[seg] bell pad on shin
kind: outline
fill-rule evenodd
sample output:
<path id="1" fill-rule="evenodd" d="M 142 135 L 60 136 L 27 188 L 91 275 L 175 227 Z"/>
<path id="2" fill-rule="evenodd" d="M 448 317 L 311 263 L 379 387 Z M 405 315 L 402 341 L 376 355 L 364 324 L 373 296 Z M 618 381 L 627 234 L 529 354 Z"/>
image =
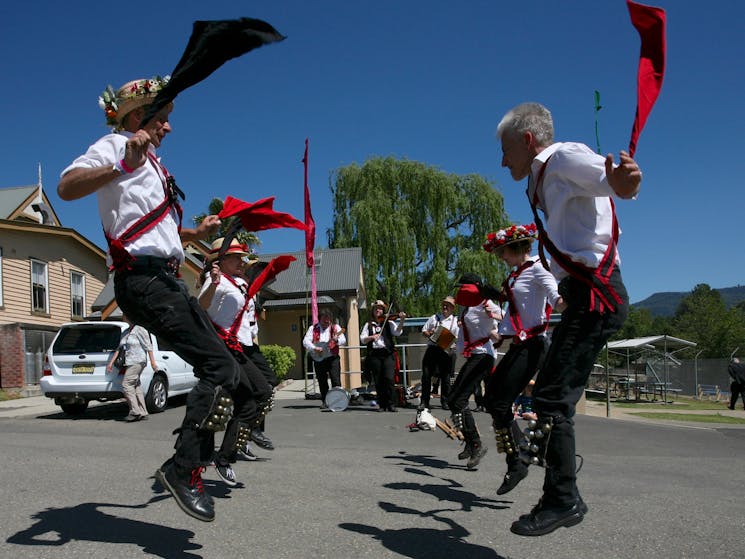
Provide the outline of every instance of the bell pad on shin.
<path id="1" fill-rule="evenodd" d="M 251 428 L 245 425 L 246 424 L 241 424 L 238 430 L 236 441 L 235 449 L 241 449 L 245 448 L 250 439 L 250 434 Z"/>
<path id="2" fill-rule="evenodd" d="M 520 429 L 515 421 L 513 421 L 507 426 L 498 427 L 495 423 L 494 427 L 497 452 L 512 455 L 518 453 L 520 442 L 524 440 L 524 436 Z"/>
<path id="3" fill-rule="evenodd" d="M 219 386 L 215 388 L 214 396 L 208 413 L 204 421 L 200 424 L 200 428 L 203 429 L 216 432 L 224 430 L 233 413 L 233 400 L 229 393 Z"/>
<path id="4" fill-rule="evenodd" d="M 539 417 L 538 420 L 530 420 L 527 427 L 524 432 L 525 438 L 519 445 L 519 454 L 520 458 L 525 464 L 546 467 L 546 454 L 553 424 L 553 417 Z"/>

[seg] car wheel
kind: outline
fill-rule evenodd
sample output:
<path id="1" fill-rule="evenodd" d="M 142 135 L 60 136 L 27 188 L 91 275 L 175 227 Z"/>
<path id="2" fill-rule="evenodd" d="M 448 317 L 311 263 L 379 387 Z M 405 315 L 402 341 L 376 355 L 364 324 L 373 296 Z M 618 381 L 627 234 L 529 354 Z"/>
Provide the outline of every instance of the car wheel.
<path id="1" fill-rule="evenodd" d="M 168 387 L 166 377 L 161 373 L 153 375 L 148 392 L 145 397 L 146 406 L 149 413 L 159 413 L 165 410 L 167 406 Z"/>
<path id="2" fill-rule="evenodd" d="M 84 413 L 88 406 L 88 401 L 81 403 L 60 404 L 60 406 L 63 412 L 69 415 L 75 416 L 80 415 Z"/>

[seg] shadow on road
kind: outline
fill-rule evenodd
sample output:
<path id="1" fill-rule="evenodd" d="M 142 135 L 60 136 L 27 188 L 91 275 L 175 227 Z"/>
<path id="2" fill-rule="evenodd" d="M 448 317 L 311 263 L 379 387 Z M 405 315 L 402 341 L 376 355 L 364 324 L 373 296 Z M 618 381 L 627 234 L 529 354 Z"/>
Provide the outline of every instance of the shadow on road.
<path id="1" fill-rule="evenodd" d="M 140 509 L 171 496 L 154 496 L 146 504 L 136 505 L 126 505 L 107 503 L 83 503 L 73 507 L 49 508 L 32 516 L 37 522 L 28 528 L 9 537 L 6 542 L 23 546 L 36 546 L 59 547 L 76 540 L 95 542 L 121 544 L 132 544 L 141 547 L 143 552 L 165 559 L 202 559 L 202 556 L 189 552 L 203 547 L 189 540 L 195 536 L 194 532 L 119 517 L 103 512 L 98 509 L 109 508 Z M 25 552 L 19 549 L 19 557 Z M 26 555 L 33 556 L 33 552 Z"/>

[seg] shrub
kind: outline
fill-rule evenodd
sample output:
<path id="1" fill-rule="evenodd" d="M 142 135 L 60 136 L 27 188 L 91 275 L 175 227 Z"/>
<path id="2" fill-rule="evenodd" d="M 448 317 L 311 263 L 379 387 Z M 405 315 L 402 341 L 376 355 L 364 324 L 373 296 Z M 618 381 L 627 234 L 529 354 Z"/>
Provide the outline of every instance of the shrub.
<path id="1" fill-rule="evenodd" d="M 261 352 L 265 357 L 269 365 L 278 377 L 281 382 L 287 373 L 295 363 L 296 359 L 295 351 L 291 347 L 275 345 L 261 345 Z"/>

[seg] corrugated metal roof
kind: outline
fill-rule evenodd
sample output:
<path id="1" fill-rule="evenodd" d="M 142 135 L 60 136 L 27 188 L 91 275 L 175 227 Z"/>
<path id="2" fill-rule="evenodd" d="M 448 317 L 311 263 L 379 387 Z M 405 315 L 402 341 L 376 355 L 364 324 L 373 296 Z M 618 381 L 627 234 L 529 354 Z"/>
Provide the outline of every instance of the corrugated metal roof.
<path id="1" fill-rule="evenodd" d="M 317 249 L 315 252 L 317 292 L 357 292 L 360 286 L 360 278 L 362 262 L 361 247 L 336 249 Z M 278 275 L 267 289 L 281 297 L 293 294 L 305 294 L 310 285 L 310 274 L 305 262 L 305 251 L 300 252 L 269 254 L 260 255 L 260 261 L 268 261 L 282 254 L 290 254 L 296 258 L 289 268 Z"/>
<path id="2" fill-rule="evenodd" d="M 309 305 L 311 301 L 310 298 L 301 297 L 299 298 L 282 299 L 270 300 L 262 300 L 262 306 L 266 308 L 302 307 Z M 330 304 L 335 304 L 335 300 L 329 296 L 318 296 L 317 301 L 318 305 Z"/>
<path id="3" fill-rule="evenodd" d="M 38 189 L 38 185 L 32 185 L 30 186 L 24 186 L 4 188 L 0 188 L 0 218 L 6 219 L 30 196 Z"/>

